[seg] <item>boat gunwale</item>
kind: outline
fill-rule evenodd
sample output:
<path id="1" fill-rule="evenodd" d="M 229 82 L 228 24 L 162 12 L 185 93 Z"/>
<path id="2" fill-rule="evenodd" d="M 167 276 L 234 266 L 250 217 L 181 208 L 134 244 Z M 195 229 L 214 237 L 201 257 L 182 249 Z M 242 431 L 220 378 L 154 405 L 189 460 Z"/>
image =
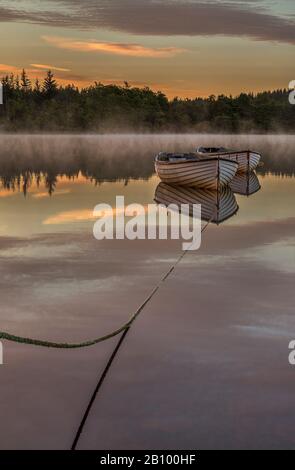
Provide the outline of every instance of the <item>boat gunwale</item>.
<path id="1" fill-rule="evenodd" d="M 199 152 L 197 149 L 197 154 L 202 155 L 210 155 L 214 156 L 223 155 L 229 155 L 242 154 L 246 153 L 253 154 L 257 155 L 261 157 L 261 154 L 258 152 L 248 149 L 246 150 L 230 151 L 209 153 L 210 152 L 206 153 Z"/>
<path id="2" fill-rule="evenodd" d="M 224 161 L 233 163 L 239 166 L 239 162 L 220 156 L 216 155 L 213 156 L 213 158 L 211 157 L 199 159 L 198 158 L 194 159 L 187 160 L 176 162 L 178 161 L 173 161 L 173 162 L 168 160 L 164 161 L 158 160 L 158 154 L 155 159 L 155 163 L 158 164 L 171 164 L 169 165 L 176 164 L 180 164 L 195 163 L 204 162 L 209 161 L 207 162 L 216 161 Z"/>

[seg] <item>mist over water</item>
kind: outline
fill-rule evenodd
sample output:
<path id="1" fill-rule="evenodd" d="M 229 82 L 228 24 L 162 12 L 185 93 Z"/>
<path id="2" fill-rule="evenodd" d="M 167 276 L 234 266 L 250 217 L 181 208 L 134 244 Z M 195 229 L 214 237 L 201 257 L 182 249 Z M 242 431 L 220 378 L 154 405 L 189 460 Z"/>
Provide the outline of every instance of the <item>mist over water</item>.
<path id="1" fill-rule="evenodd" d="M 263 166 L 257 169 L 260 174 L 271 173 L 285 175 L 293 175 L 295 171 L 295 136 L 285 135 L 212 135 L 195 134 L 175 135 L 170 134 L 148 135 L 125 134 L 118 135 L 1 135 L 0 158 L 0 177 L 2 186 L 6 189 L 15 189 L 22 186 L 25 193 L 34 177 L 38 180 L 44 179 L 50 193 L 54 190 L 57 177 L 62 175 L 73 179 L 80 174 L 97 184 L 106 181 L 113 181 L 135 179 L 147 179 L 154 174 L 154 157 L 159 151 L 176 152 L 192 152 L 200 145 L 222 146 L 234 149 L 252 149 L 261 153 Z"/>

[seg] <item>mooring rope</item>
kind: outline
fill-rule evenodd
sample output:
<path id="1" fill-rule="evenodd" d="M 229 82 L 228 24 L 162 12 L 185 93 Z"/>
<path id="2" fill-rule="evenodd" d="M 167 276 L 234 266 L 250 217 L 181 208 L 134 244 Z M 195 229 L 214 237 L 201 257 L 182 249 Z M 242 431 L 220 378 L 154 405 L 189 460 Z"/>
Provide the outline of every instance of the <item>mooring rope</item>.
<path id="1" fill-rule="evenodd" d="M 124 331 L 116 345 L 103 371 L 100 376 L 96 386 L 89 401 L 72 443 L 71 450 L 76 450 L 78 444 L 82 434 L 93 405 L 99 392 L 116 357 L 130 329 L 131 325 L 124 330 Z M 183 251 L 174 264 L 167 272 L 162 278 L 159 283 L 148 298 L 141 307 L 141 311 L 146 304 L 152 297 L 160 287 L 162 282 L 164 282 L 170 275 L 189 250 L 189 247 L 187 250 Z M 204 231 L 212 220 L 213 218 L 213 214 L 211 218 L 206 224 L 201 231 L 202 232 Z"/>
<path id="2" fill-rule="evenodd" d="M 89 347 L 112 338 L 129 329 L 134 321 L 146 305 L 160 288 L 162 284 L 172 273 L 188 251 L 190 247 L 183 251 L 174 264 L 165 274 L 158 283 L 145 300 L 127 322 L 117 329 L 110 333 L 91 340 L 78 343 L 62 343 L 36 339 L 14 335 L 0 330 L 0 340 L 5 340 L 18 343 L 43 347 L 61 349 L 75 349 Z M 212 220 L 213 216 L 211 218 L 201 230 L 201 234 L 205 230 Z"/>
<path id="3" fill-rule="evenodd" d="M 125 329 L 115 347 L 103 371 L 100 375 L 98 381 L 89 401 L 86 408 L 81 421 L 75 435 L 71 448 L 71 450 L 76 450 L 79 441 L 90 413 L 93 405 L 100 390 L 117 355 L 130 328 L 129 326 L 127 329 Z"/>

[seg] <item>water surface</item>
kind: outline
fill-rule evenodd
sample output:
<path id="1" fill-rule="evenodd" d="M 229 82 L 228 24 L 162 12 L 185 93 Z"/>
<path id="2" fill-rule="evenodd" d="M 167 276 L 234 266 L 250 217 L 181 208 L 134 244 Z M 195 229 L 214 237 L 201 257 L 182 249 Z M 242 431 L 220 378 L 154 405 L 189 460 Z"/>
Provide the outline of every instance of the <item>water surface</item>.
<path id="1" fill-rule="evenodd" d="M 146 205 L 153 202 L 159 180 L 154 174 L 153 157 L 159 150 L 188 151 L 205 144 L 249 148 L 262 152 L 264 166 L 258 168 L 257 175 L 261 189 L 250 195 L 233 194 L 240 209 L 219 226 L 211 225 L 204 234 L 201 249 L 186 256 L 173 276 L 136 323 L 124 346 L 122 358 L 110 379 L 104 400 L 103 415 L 99 403 L 93 411 L 83 443 L 84 448 L 149 447 L 188 448 L 193 442 L 195 447 L 255 446 L 255 442 L 268 447 L 292 446 L 288 431 L 294 417 L 284 403 L 294 409 L 294 373 L 288 364 L 288 342 L 294 337 L 293 292 L 295 261 L 294 254 L 295 138 L 291 136 L 144 136 L 1 136 L 0 159 L 0 181 L 1 330 L 20 335 L 59 341 L 80 341 L 98 336 L 120 326 L 140 304 L 181 253 L 180 241 L 96 241 L 93 237 L 93 208 L 100 202 L 114 205 L 116 195 L 124 195 L 126 203 L 136 202 Z M 56 351 L 5 342 L 0 401 L 3 427 L 0 431 L 2 448 L 69 448 L 87 402 L 98 376 L 114 346 L 114 340 L 83 351 Z M 126 413 L 122 411 L 132 390 L 142 399 Z M 174 377 L 175 388 L 166 409 L 164 405 L 170 375 Z M 248 415 L 240 433 L 234 421 Z M 200 422 L 193 410 L 205 409 Z M 185 396 L 188 404 L 184 410 L 178 398 Z M 153 376 L 147 371 L 156 365 L 157 373 Z M 188 367 L 186 377 L 181 376 L 184 364 Z M 158 391 L 147 406 L 153 389 Z M 214 408 L 217 418 L 215 425 L 211 412 Z M 267 417 L 264 429 L 260 416 Z M 208 387 L 212 393 L 203 400 Z M 251 378 L 251 387 L 244 383 Z M 235 383 L 240 370 L 240 382 Z M 210 381 L 212 374 L 219 379 Z M 161 415 L 154 414 L 161 407 Z"/>

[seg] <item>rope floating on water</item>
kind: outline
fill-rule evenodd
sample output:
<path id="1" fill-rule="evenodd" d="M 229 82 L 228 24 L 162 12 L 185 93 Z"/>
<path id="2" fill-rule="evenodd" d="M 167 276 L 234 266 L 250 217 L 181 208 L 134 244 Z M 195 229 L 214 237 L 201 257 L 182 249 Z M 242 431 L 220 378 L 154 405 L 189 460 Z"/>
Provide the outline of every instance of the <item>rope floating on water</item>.
<path id="1" fill-rule="evenodd" d="M 75 349 L 89 347 L 112 338 L 115 337 L 129 328 L 146 305 L 159 289 L 162 283 L 168 278 L 185 255 L 189 251 L 189 247 L 187 250 L 183 251 L 174 264 L 160 280 L 159 282 L 146 299 L 128 321 L 119 328 L 108 334 L 94 339 L 78 343 L 62 343 L 36 339 L 14 335 L 0 330 L 0 340 L 5 340 L 18 343 L 42 347 L 60 349 Z M 201 232 L 205 230 L 213 218 L 213 216 L 202 229 Z"/>
<path id="2" fill-rule="evenodd" d="M 89 415 L 92 407 L 96 399 L 102 385 L 111 367 L 113 362 L 117 355 L 130 329 L 130 326 L 124 330 L 112 354 L 109 359 L 105 368 L 100 376 L 100 377 L 93 393 L 87 406 L 74 438 L 71 450 L 76 450 L 79 441 L 82 434 Z M 177 265 L 183 258 L 188 250 L 186 250 L 179 256 L 176 262 L 166 273 L 161 280 L 159 284 L 153 291 L 147 300 L 142 306 L 141 310 L 152 297 L 158 289 L 160 287 L 161 283 L 165 281 L 174 270 Z M 213 214 L 211 218 L 202 230 L 202 233 L 213 219 Z"/>
<path id="3" fill-rule="evenodd" d="M 126 329 L 128 324 L 126 324 L 119 329 L 109 334 L 90 341 L 87 341 L 79 343 L 60 343 L 47 341 L 18 336 L 5 332 L 0 332 L 0 339 L 14 342 L 19 343 L 38 346 L 50 348 L 63 349 L 73 349 L 87 347 L 94 345 L 118 335 L 120 333 Z"/>

